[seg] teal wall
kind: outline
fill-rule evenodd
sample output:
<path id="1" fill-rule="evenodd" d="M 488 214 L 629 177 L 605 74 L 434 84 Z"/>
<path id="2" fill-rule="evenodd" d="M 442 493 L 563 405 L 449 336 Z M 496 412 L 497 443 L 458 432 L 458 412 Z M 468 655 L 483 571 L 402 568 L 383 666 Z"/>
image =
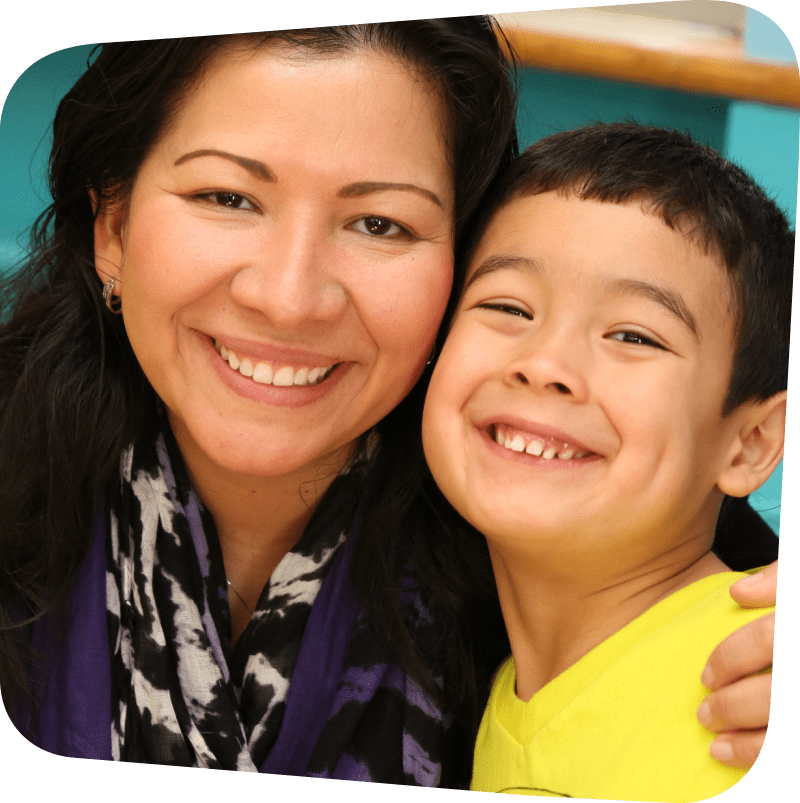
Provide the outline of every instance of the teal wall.
<path id="1" fill-rule="evenodd" d="M 50 200 L 45 177 L 51 142 L 49 130 L 59 100 L 85 69 L 91 46 L 82 46 L 59 51 L 35 63 L 20 77 L 10 91 L 0 115 L 0 238 L 0 270 L 6 269 L 24 253 L 27 229 Z"/>
<path id="2" fill-rule="evenodd" d="M 701 96 L 612 81 L 574 76 L 562 73 L 536 69 L 522 70 L 518 126 L 521 148 L 549 134 L 600 121 L 608 122 L 631 118 L 641 123 L 689 130 L 693 136 L 720 151 L 724 150 L 726 122 L 730 103 L 725 99 Z"/>
<path id="3" fill-rule="evenodd" d="M 550 133 L 594 122 L 626 119 L 687 130 L 748 170 L 777 200 L 794 222 L 796 213 L 798 161 L 798 114 L 792 111 L 616 82 L 571 76 L 542 70 L 525 69 L 521 74 L 520 141 L 523 147 Z M 7 269 L 24 254 L 25 232 L 47 202 L 46 167 L 50 145 L 48 129 L 59 99 L 85 68 L 92 46 L 82 46 L 59 51 L 32 65 L 14 85 L 3 108 L 0 127 L 0 268 Z M 795 60 L 792 48 L 782 31 L 764 15 L 749 8 L 745 45 L 750 56 L 784 61 Z M 780 466 L 762 489 L 751 499 L 777 531 L 779 517 L 782 471 Z"/>

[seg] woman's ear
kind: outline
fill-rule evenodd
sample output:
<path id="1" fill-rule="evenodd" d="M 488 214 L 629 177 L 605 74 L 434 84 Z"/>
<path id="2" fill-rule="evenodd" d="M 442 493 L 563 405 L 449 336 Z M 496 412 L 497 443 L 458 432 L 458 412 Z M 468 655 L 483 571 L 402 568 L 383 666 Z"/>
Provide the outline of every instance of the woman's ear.
<path id="1" fill-rule="evenodd" d="M 763 402 L 747 403 L 738 411 L 742 417 L 742 424 L 736 442 L 731 449 L 730 458 L 717 480 L 718 487 L 728 496 L 743 497 L 754 491 L 765 482 L 783 457 L 785 429 L 786 401 L 787 392 L 781 391 Z"/>
<path id="2" fill-rule="evenodd" d="M 123 276 L 123 244 L 122 239 L 125 216 L 123 208 L 107 208 L 98 204 L 98 199 L 95 191 L 90 191 L 91 200 L 96 213 L 94 225 L 94 239 L 95 267 L 100 280 L 104 285 L 111 277 L 121 283 Z"/>

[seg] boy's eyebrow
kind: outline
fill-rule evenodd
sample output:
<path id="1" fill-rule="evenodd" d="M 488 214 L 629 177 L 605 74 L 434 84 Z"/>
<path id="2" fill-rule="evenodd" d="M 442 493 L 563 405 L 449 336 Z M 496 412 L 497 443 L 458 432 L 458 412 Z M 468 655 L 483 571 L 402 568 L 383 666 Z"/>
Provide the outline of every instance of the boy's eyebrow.
<path id="1" fill-rule="evenodd" d="M 628 294 L 647 298 L 654 301 L 664 307 L 685 324 L 697 339 L 698 333 L 696 320 L 683 299 L 678 293 L 651 283 L 634 279 L 618 278 L 607 281 L 606 286 L 611 292 Z"/>
<path id="2" fill-rule="evenodd" d="M 471 285 L 484 276 L 492 272 L 503 269 L 519 270 L 529 273 L 537 273 L 541 271 L 541 266 L 538 260 L 525 257 L 502 255 L 491 256 L 482 262 L 466 282 L 462 292 L 466 292 Z"/>
<path id="3" fill-rule="evenodd" d="M 662 306 L 684 323 L 697 339 L 698 331 L 696 319 L 681 296 L 676 292 L 642 280 L 623 278 L 615 278 L 605 282 L 606 289 L 612 292 L 628 294 L 647 298 L 654 301 Z M 471 285 L 487 274 L 503 269 L 519 270 L 529 273 L 539 273 L 542 265 L 538 260 L 526 257 L 505 255 L 495 255 L 487 258 L 475 271 L 466 282 L 462 292 L 466 292 Z"/>

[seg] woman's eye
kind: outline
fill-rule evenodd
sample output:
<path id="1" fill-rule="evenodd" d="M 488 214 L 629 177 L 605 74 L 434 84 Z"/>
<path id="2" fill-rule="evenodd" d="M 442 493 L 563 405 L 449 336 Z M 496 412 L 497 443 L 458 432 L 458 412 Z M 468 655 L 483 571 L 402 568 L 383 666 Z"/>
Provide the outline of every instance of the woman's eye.
<path id="1" fill-rule="evenodd" d="M 411 236 L 408 231 L 390 219 L 376 216 L 368 216 L 356 220 L 351 226 L 354 230 L 371 236 L 380 237 L 394 237 Z"/>
<path id="2" fill-rule="evenodd" d="M 664 346 L 652 339 L 638 332 L 632 331 L 618 331 L 607 336 L 611 339 L 626 343 L 649 346 L 661 349 L 664 349 Z"/>
<path id="3" fill-rule="evenodd" d="M 498 302 L 485 302 L 478 305 L 479 308 L 500 312 L 506 314 L 516 316 L 528 320 L 532 320 L 533 318 L 532 314 L 526 310 L 520 308 L 510 303 Z"/>
<path id="4" fill-rule="evenodd" d="M 238 193 L 227 191 L 213 191 L 215 192 L 204 193 L 194 196 L 200 199 L 208 201 L 215 205 L 235 209 L 242 209 L 248 211 L 256 211 L 256 206 L 244 196 Z"/>

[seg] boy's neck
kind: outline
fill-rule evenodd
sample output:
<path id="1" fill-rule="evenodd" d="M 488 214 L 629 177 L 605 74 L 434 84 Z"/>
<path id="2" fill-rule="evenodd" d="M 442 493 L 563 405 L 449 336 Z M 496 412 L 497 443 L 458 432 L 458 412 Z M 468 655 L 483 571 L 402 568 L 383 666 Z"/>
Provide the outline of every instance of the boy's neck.
<path id="1" fill-rule="evenodd" d="M 543 566 L 541 558 L 498 547 L 488 540 L 501 603 L 516 666 L 517 697 L 525 701 L 602 642 L 624 627 L 662 599 L 703 578 L 729 569 L 709 550 L 710 538 L 703 546 L 693 541 L 636 567 L 624 567 L 610 559 L 607 565 L 599 565 L 596 556 L 582 562 L 573 556 L 554 567 Z"/>

